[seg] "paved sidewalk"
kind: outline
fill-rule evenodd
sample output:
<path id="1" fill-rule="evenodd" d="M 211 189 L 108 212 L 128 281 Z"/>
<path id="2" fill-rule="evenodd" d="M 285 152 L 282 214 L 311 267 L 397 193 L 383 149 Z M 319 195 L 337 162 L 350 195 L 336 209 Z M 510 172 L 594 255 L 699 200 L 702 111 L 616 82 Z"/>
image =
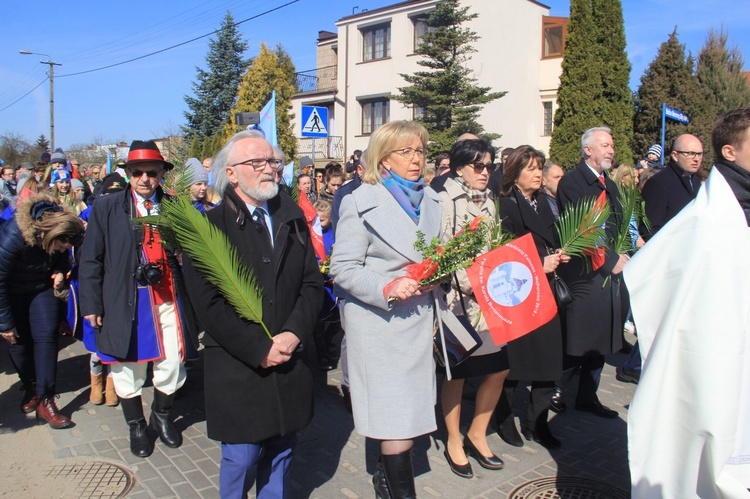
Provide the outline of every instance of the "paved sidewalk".
<path id="1" fill-rule="evenodd" d="M 17 409 L 21 398 L 20 385 L 8 359 L 5 344 L 0 350 L 0 472 L 4 472 L 0 497 L 112 497 L 129 487 L 128 498 L 158 497 L 218 497 L 219 444 L 207 438 L 203 402 L 202 361 L 196 362 L 173 409 L 177 426 L 183 431 L 184 443 L 179 449 L 168 449 L 158 441 L 153 455 L 144 460 L 130 455 L 127 427 L 119 407 L 94 406 L 88 402 L 88 354 L 81 343 L 67 341 L 59 356 L 58 405 L 77 425 L 73 428 L 59 431 L 35 423 L 33 415 L 25 416 Z M 608 357 L 599 392 L 602 402 L 620 413 L 620 419 L 609 420 L 570 410 L 554 417 L 549 424 L 564 446 L 551 452 L 531 441 L 521 449 L 506 445 L 494 432 L 488 437 L 491 449 L 505 461 L 505 470 L 486 471 L 472 460 L 475 477 L 469 480 L 452 475 L 443 456 L 444 429 L 416 441 L 414 459 L 419 497 L 469 498 L 506 498 L 516 488 L 539 478 L 539 483 L 514 494 L 516 498 L 559 497 L 543 491 L 566 487 L 584 491 L 574 497 L 629 497 L 626 434 L 627 409 L 636 385 L 617 382 L 612 364 L 619 365 L 626 359 L 621 353 Z M 301 432 L 291 471 L 295 498 L 374 498 L 371 477 L 377 458 L 377 445 L 354 432 L 351 416 L 345 409 L 339 391 L 340 369 L 325 373 L 317 372 L 315 417 L 310 426 Z M 462 416 L 468 422 L 474 405 L 466 399 Z M 145 389 L 144 403 L 151 404 L 152 388 Z M 571 386 L 567 398 L 571 406 L 575 396 Z"/>

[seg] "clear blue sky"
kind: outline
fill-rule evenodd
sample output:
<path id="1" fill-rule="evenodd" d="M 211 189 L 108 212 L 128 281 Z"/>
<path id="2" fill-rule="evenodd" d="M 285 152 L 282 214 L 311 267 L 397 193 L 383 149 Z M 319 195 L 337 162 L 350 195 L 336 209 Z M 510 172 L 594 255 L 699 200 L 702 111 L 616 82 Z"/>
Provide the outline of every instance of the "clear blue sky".
<path id="1" fill-rule="evenodd" d="M 196 66 L 202 66 L 207 52 L 208 37 L 135 62 L 76 76 L 63 76 L 106 66 L 154 52 L 208 33 L 219 27 L 225 12 L 229 9 L 237 22 L 291 2 L 287 0 L 202 1 L 190 0 L 175 2 L 132 0 L 128 2 L 89 1 L 7 0 L 0 3 L 0 18 L 3 22 L 0 50 L 0 110 L 31 90 L 30 94 L 0 113 L 0 134 L 17 133 L 32 142 L 41 134 L 49 135 L 49 83 L 45 82 L 32 91 L 45 77 L 48 66 L 38 63 L 47 57 L 18 54 L 21 49 L 48 54 L 63 65 L 55 68 L 56 145 L 64 148 L 77 143 L 128 141 L 163 136 L 183 124 L 184 94 L 190 94 Z M 750 0 L 623 0 L 628 51 L 632 66 L 631 87 L 636 88 L 645 69 L 668 34 L 677 26 L 680 39 L 695 56 L 704 42 L 708 29 L 722 26 L 729 31 L 730 44 L 741 47 L 746 61 L 750 58 Z M 313 69 L 315 65 L 315 44 L 319 30 L 335 31 L 335 21 L 356 11 L 379 8 L 397 2 L 393 0 L 300 0 L 274 12 L 244 23 L 239 29 L 249 45 L 248 55 L 256 55 L 261 41 L 271 45 L 282 44 L 291 55 L 298 71 Z M 569 0 L 547 0 L 552 15 L 569 16 Z"/>

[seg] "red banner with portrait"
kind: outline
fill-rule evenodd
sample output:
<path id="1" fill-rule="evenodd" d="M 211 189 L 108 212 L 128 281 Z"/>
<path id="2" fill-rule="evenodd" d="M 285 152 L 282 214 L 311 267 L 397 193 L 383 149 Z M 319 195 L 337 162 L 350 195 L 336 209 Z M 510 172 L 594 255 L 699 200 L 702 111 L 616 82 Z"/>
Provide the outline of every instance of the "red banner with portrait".
<path id="1" fill-rule="evenodd" d="M 527 234 L 476 258 L 467 271 L 475 296 L 489 329 L 494 342 L 500 344 L 509 342 L 527 334 L 550 321 L 557 312 L 557 305 L 531 234 Z"/>

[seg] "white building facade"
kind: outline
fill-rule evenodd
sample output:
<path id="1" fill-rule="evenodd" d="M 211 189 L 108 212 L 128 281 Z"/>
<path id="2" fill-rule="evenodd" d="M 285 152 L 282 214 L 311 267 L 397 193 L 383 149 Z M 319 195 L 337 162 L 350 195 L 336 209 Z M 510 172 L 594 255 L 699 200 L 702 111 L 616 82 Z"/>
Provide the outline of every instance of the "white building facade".
<path id="1" fill-rule="evenodd" d="M 437 0 L 411 0 L 345 17 L 336 22 L 337 33 L 320 31 L 318 42 L 318 69 L 298 74 L 299 93 L 292 99 L 295 115 L 299 121 L 301 105 L 328 107 L 328 140 L 316 140 L 315 159 L 329 158 L 341 160 L 355 149 L 366 149 L 370 134 L 380 125 L 388 121 L 414 119 L 414 110 L 391 98 L 407 84 L 400 74 L 426 70 L 416 62 L 422 57 L 413 53 L 425 28 L 424 18 L 437 5 Z M 478 120 L 488 132 L 500 134 L 493 144 L 499 148 L 529 144 L 548 154 L 567 27 L 567 18 L 549 17 L 549 7 L 532 0 L 473 0 L 460 2 L 479 16 L 463 25 L 476 33 L 479 39 L 472 44 L 476 51 L 466 65 L 472 70 L 477 85 L 490 87 L 494 91 L 506 91 L 505 96 L 484 106 Z M 309 155 L 312 151 L 310 142 L 300 139 L 300 155 Z M 294 126 L 300 136 L 300 125 L 298 121 Z"/>

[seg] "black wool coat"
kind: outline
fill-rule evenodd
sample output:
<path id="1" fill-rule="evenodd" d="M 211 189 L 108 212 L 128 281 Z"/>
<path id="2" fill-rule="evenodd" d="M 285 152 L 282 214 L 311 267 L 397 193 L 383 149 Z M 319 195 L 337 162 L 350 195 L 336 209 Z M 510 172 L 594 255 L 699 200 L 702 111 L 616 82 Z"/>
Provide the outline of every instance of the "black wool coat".
<path id="1" fill-rule="evenodd" d="M 98 198 L 92 207 L 82 247 L 79 268 L 79 286 L 82 316 L 97 314 L 102 316 L 103 327 L 95 336 L 97 350 L 105 354 L 122 359 L 126 358 L 138 335 L 136 320 L 137 308 L 135 270 L 139 264 L 134 227 L 141 227 L 139 223 L 131 222 L 132 217 L 136 214 L 132 191 L 129 185 L 125 190 Z M 193 321 L 180 267 L 173 255 L 167 250 L 167 257 L 172 270 L 175 291 L 188 318 L 183 323 L 190 340 L 197 346 L 197 328 Z M 160 199 L 163 195 L 160 188 L 156 196 Z"/>
<path id="2" fill-rule="evenodd" d="M 190 296 L 200 323 L 205 326 L 204 347 L 205 397 L 208 437 L 225 443 L 257 443 L 270 437 L 289 434 L 305 427 L 313 416 L 313 396 L 312 373 L 302 357 L 307 350 L 315 350 L 312 334 L 323 300 L 323 283 L 303 212 L 287 194 L 282 192 L 267 203 L 272 222 L 274 244 L 272 248 L 265 229 L 253 220 L 246 206 L 229 187 L 225 193 L 223 203 L 206 214 L 209 220 L 230 239 L 240 255 L 252 268 L 263 295 L 263 320 L 273 336 L 289 330 L 300 339 L 303 351 L 297 351 L 287 363 L 271 368 L 259 367 L 273 344 L 260 325 L 241 319 L 215 286 L 208 282 L 196 268 L 188 255 L 182 256 Z"/>
<path id="3" fill-rule="evenodd" d="M 609 354 L 622 348 L 622 332 L 629 305 L 626 289 L 620 275 L 610 274 L 619 258 L 611 244 L 622 221 L 622 210 L 618 188 L 614 182 L 605 175 L 606 187 L 601 184 L 597 176 L 582 160 L 577 166 L 566 173 L 560 181 L 557 192 L 557 200 L 561 215 L 568 205 L 587 198 L 597 198 L 604 189 L 610 206 L 610 216 L 606 223 L 606 258 L 603 266 L 594 272 L 589 258 L 572 258 L 570 262 L 560 267 L 559 273 L 570 289 L 574 300 L 562 313 L 564 349 L 567 355 L 579 356 Z"/>
<path id="4" fill-rule="evenodd" d="M 651 226 L 650 230 L 641 222 L 639 229 L 640 235 L 647 241 L 691 201 L 695 198 L 701 185 L 701 181 L 697 174 L 693 174 L 692 183 L 688 177 L 683 177 L 683 172 L 674 161 L 670 160 L 669 165 L 649 179 L 643 188 L 642 195 L 645 206 L 645 214 Z"/>
<path id="5" fill-rule="evenodd" d="M 562 336 L 559 316 L 555 315 L 552 320 L 528 334 L 508 343 L 507 348 L 510 364 L 509 379 L 516 380 L 549 381 L 558 380 L 562 370 Z M 519 191 L 514 187 L 510 195 L 499 199 L 499 212 L 502 219 L 502 228 L 519 237 L 531 233 L 541 261 L 558 247 L 554 226 L 555 218 L 543 192 L 539 194 L 536 212 Z M 546 274 L 551 283 L 553 274 Z"/>

